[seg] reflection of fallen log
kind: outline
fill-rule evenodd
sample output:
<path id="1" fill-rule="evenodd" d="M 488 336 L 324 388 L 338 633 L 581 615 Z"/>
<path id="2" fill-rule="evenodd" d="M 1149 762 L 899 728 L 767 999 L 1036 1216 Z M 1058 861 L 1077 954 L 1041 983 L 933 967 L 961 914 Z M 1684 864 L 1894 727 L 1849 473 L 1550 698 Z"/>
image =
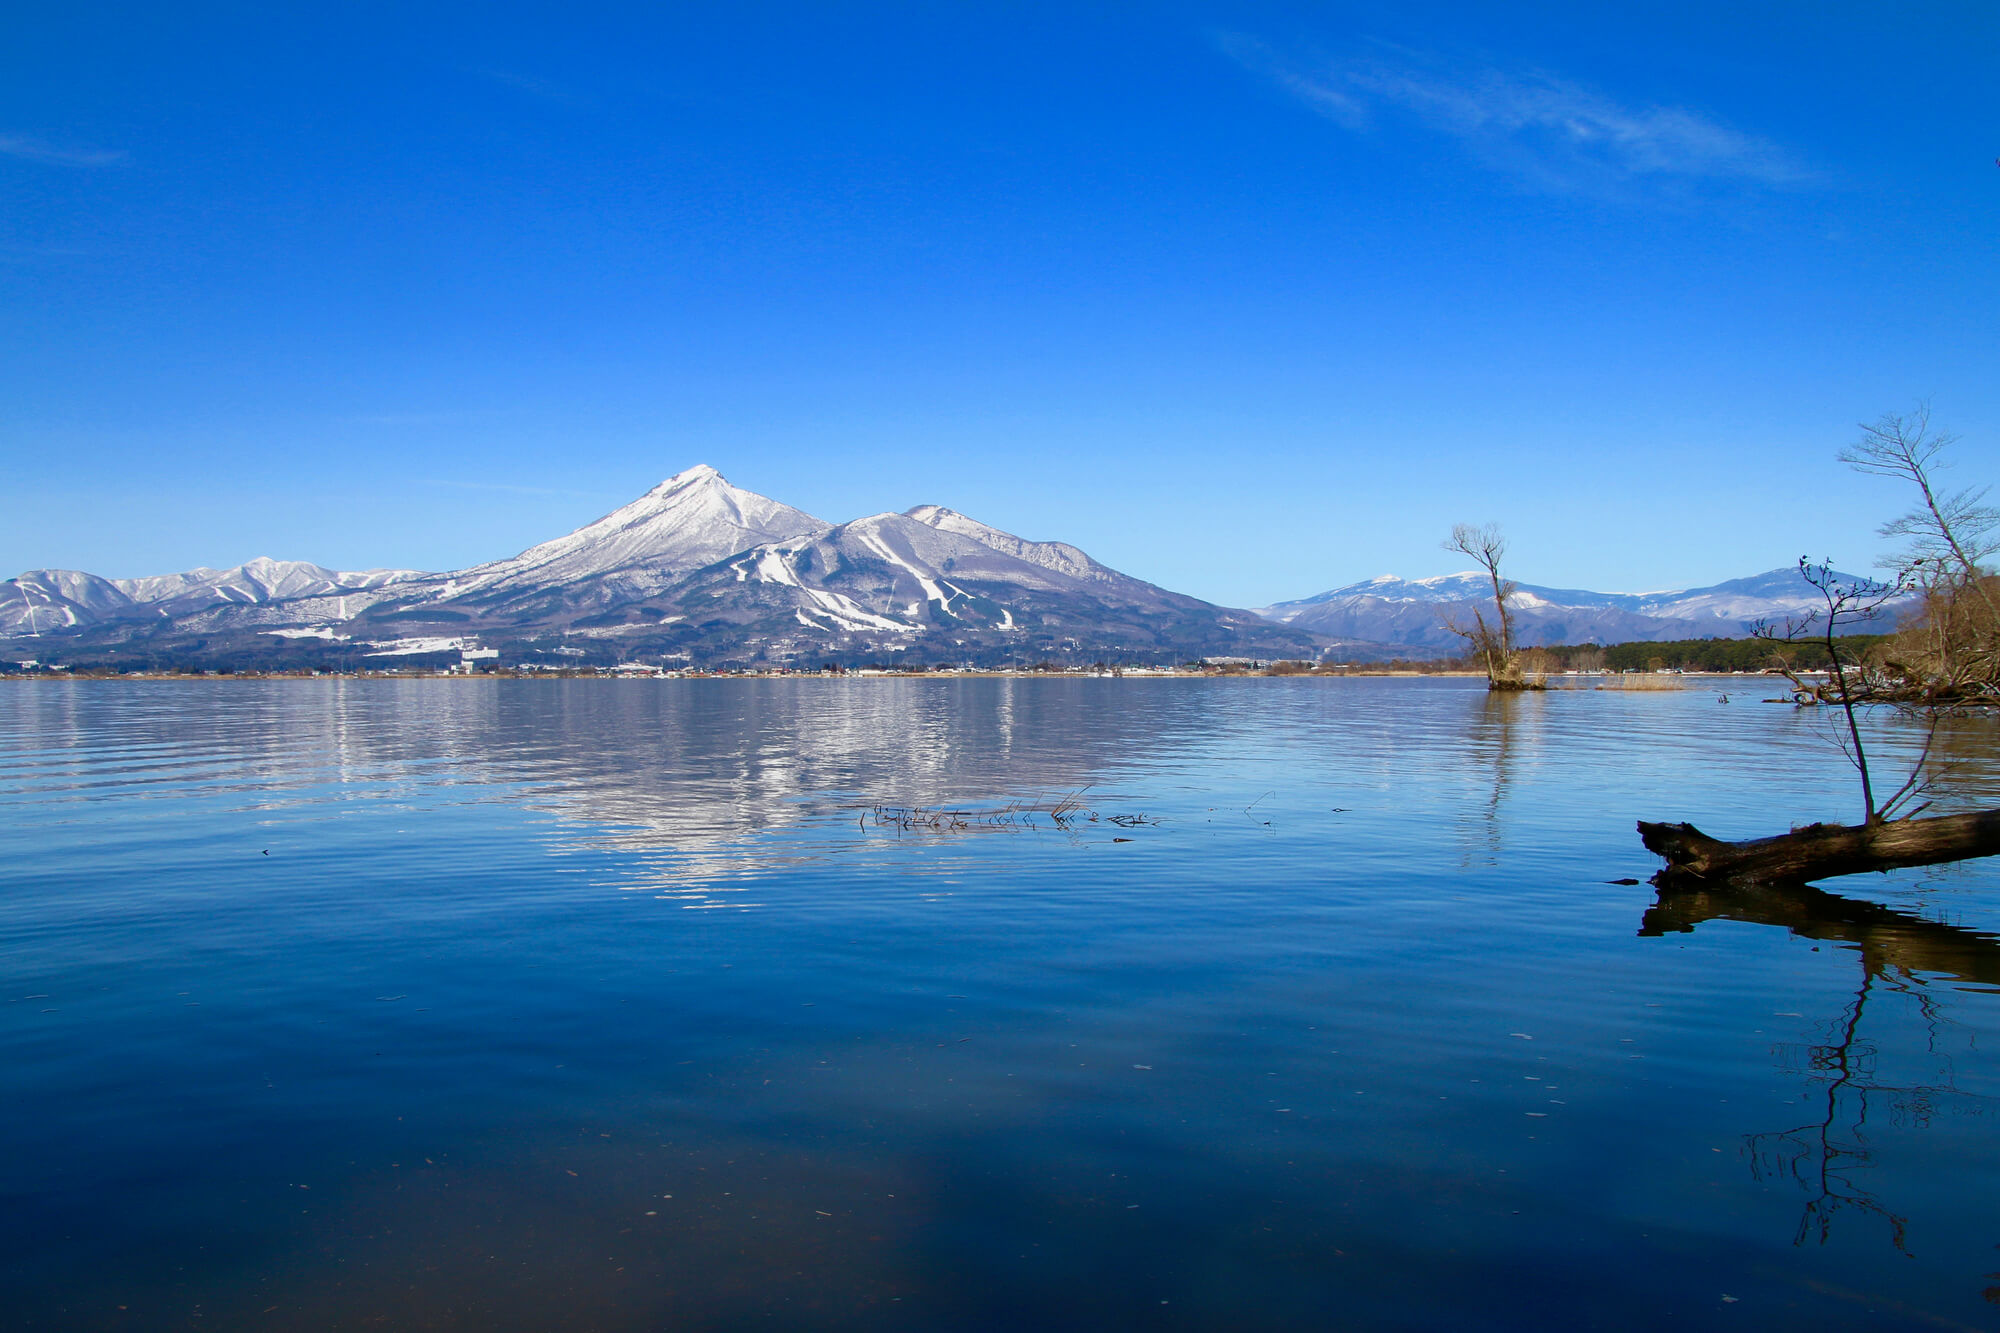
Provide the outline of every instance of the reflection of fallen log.
<path id="1" fill-rule="evenodd" d="M 1978 932 L 1930 920 L 1871 902 L 1850 899 L 1807 886 L 1768 888 L 1751 885 L 1685 886 L 1661 886 L 1656 904 L 1645 912 L 1639 934 L 1646 937 L 1688 931 L 1709 920 L 1732 920 L 1784 928 L 1803 938 L 1857 945 L 1869 976 L 1891 971 L 1949 976 L 1978 985 L 2000 987 L 2000 940 Z"/>
<path id="2" fill-rule="evenodd" d="M 1797 884 L 1820 878 L 1925 865 L 2000 854 L 2000 809 L 1932 818 L 1898 820 L 1863 826 L 1815 824 L 1776 836 L 1740 842 L 1719 841 L 1685 823 L 1637 823 L 1645 848 L 1665 858 L 1668 866 L 1653 878 L 1655 883 L 1714 880 L 1745 883 Z"/>

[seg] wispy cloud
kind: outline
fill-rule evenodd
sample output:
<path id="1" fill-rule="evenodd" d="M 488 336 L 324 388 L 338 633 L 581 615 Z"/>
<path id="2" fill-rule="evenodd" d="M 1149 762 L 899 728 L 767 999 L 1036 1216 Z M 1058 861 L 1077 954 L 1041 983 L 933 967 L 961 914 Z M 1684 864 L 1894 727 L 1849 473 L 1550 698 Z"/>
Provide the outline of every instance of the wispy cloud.
<path id="1" fill-rule="evenodd" d="M 121 150 L 102 150 L 55 143 L 33 135 L 0 132 L 0 155 L 30 161 L 64 166 L 91 167 L 111 165 L 124 160 L 128 155 Z"/>
<path id="2" fill-rule="evenodd" d="M 551 80 L 506 69 L 493 67 L 476 67 L 468 72 L 539 100 L 570 107 L 589 108 L 595 105 L 595 99 Z"/>
<path id="3" fill-rule="evenodd" d="M 1279 85 L 1310 108 L 1355 132 L 1366 131 L 1384 117 L 1404 116 L 1463 143 L 1484 165 L 1512 173 L 1546 189 L 1575 189 L 1645 179 L 1727 179 L 1766 185 L 1789 185 L 1809 180 L 1811 175 L 1774 141 L 1734 129 L 1713 116 L 1682 106 L 1624 104 L 1588 87 L 1539 71 L 1507 71 L 1492 67 L 1452 68 L 1435 59 L 1395 50 L 1368 60 L 1307 64 L 1292 60 L 1250 37 L 1224 36 L 1218 44 L 1232 59 Z"/>

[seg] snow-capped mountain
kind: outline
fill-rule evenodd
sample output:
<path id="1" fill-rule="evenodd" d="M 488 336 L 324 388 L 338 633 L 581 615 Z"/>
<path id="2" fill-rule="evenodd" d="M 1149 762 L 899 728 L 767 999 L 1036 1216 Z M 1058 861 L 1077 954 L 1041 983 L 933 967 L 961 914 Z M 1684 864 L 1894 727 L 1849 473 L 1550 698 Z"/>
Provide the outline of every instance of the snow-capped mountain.
<path id="1" fill-rule="evenodd" d="M 509 557 L 445 574 L 424 575 L 401 583 L 366 609 L 374 619 L 425 620 L 511 625 L 558 624 L 652 597 L 677 578 L 760 543 L 825 531 L 832 525 L 809 514 L 730 484 L 711 466 L 697 465 L 664 481 L 634 501 L 577 530 Z M 360 613 L 361 607 L 327 613 L 341 621 Z M 319 608 L 294 608 L 318 617 Z"/>
<path id="2" fill-rule="evenodd" d="M 157 648 L 188 637 L 261 646 L 348 643 L 401 654 L 478 639 L 604 654 L 777 661 L 857 654 L 916 653 L 938 658 L 1027 658 L 1095 653 L 1313 656 L 1319 644 L 1313 635 L 1156 587 L 1103 566 L 1072 545 L 1024 539 L 937 505 L 834 524 L 731 484 L 705 464 L 684 471 L 601 520 L 507 558 L 444 574 L 378 573 L 355 575 L 264 561 L 221 575 L 207 571 L 120 582 L 42 571 L 0 589 L 0 631 L 82 634 L 101 644 L 140 639 Z"/>
<path id="3" fill-rule="evenodd" d="M 1100 564 L 1074 545 L 1025 539 L 937 504 L 835 524 L 736 486 L 705 464 L 680 473 L 601 519 L 512 556 L 449 572 L 335 571 L 315 564 L 259 559 L 234 568 L 114 580 L 76 571 L 36 570 L 0 585 L 0 636 L 49 638 L 162 661 L 200 651 L 220 660 L 298 660 L 309 653 L 412 657 L 480 643 L 554 661 L 667 658 L 704 662 L 802 662 L 828 659 L 1022 661 L 1056 658 L 1280 657 L 1434 655 L 1462 647 L 1445 622 L 1491 604 L 1488 580 L 1476 572 L 1413 580 L 1385 576 L 1253 612 L 1224 608 L 1155 586 Z M 1790 567 L 1705 588 L 1614 594 L 1520 584 L 1514 604 L 1521 643 L 1605 642 L 1741 635 L 1758 621 L 1801 615 L 1818 597 Z"/>
<path id="4" fill-rule="evenodd" d="M 1078 548 L 1064 543 L 1027 541 L 939 505 L 920 505 L 906 511 L 906 517 L 946 532 L 958 534 L 1027 562 L 1073 578 L 1089 581 L 1114 581 L 1125 577 L 1099 564 Z"/>
<path id="5" fill-rule="evenodd" d="M 254 605 L 364 593 L 418 576 L 415 571 L 381 569 L 355 572 L 336 571 L 306 562 L 259 558 L 226 570 L 202 568 L 176 574 L 128 579 L 109 579 L 77 571 L 36 569 L 0 585 L 0 633 L 39 633 L 129 619 L 159 620 L 185 616 L 217 606 Z"/>
<path id="6" fill-rule="evenodd" d="M 663 590 L 655 604 L 633 608 L 633 615 L 659 610 L 691 621 L 705 614 L 791 652 L 808 652 L 814 644 L 845 636 L 900 649 L 927 639 L 948 652 L 1047 648 L 1066 643 L 1147 652 L 1225 651 L 1252 641 L 1296 654 L 1311 651 L 1310 639 L 1284 633 L 1251 613 L 1220 608 L 1116 572 L 1063 544 L 1031 542 L 936 506 L 920 506 L 906 513 L 875 514 L 817 533 L 752 548 Z"/>
<path id="7" fill-rule="evenodd" d="M 1697 589 L 1641 595 L 1640 613 L 1695 625 L 1695 636 L 1734 632 L 1705 628 L 1712 624 L 1736 625 L 1797 614 L 1821 604 L 1820 594 L 1807 583 L 1794 565 Z M 1856 575 L 1836 574 L 1844 582 L 1857 582 Z"/>
<path id="8" fill-rule="evenodd" d="M 709 465 L 698 465 L 668 479 L 633 502 L 578 530 L 507 558 L 447 575 L 447 596 L 455 598 L 570 585 L 621 574 L 644 575 L 697 569 L 760 543 L 824 531 L 833 525 L 797 509 L 731 485 Z"/>
<path id="9" fill-rule="evenodd" d="M 1519 584 L 1512 600 L 1518 639 L 1523 644 L 1650 641 L 1747 635 L 1757 624 L 1800 617 L 1822 604 L 1820 595 L 1793 566 L 1701 588 L 1637 593 L 1608 593 Z M 1340 640 L 1359 640 L 1414 649 L 1457 649 L 1463 642 L 1445 622 L 1470 623 L 1473 608 L 1491 608 L 1492 586 L 1484 572 L 1473 571 L 1413 580 L 1383 576 L 1260 609 L 1260 615 Z"/>

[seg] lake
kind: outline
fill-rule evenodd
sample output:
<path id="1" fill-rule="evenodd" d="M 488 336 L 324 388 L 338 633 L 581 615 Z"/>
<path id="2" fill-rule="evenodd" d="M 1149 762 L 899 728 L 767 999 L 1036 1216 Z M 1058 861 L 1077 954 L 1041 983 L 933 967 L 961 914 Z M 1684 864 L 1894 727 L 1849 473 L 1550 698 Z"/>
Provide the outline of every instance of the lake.
<path id="1" fill-rule="evenodd" d="M 9 1328 L 1358 1328 L 1990 1328 L 2000 1317 L 2000 861 L 1832 881 L 1819 894 L 1654 896 L 1635 819 L 1686 819 L 1727 838 L 1858 816 L 1858 784 L 1821 716 L 1758 701 L 1768 682 L 1496 698 L 1460 679 L 1116 679 L 43 681 L 0 687 L 0 1302 Z M 2000 803 L 2000 735 L 1983 717 L 1947 722 L 1937 745 L 1953 768 L 1938 810 Z M 1868 720 L 1878 765 L 1907 761 L 1921 728 L 1891 714 Z"/>

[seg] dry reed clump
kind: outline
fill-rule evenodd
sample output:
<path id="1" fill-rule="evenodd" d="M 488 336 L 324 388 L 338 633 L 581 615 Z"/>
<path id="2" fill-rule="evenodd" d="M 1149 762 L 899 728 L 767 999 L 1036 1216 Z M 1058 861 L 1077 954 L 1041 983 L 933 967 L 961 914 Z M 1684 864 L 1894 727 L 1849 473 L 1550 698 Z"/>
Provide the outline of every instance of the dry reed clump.
<path id="1" fill-rule="evenodd" d="M 876 805 L 863 812 L 860 821 L 864 828 L 871 824 L 904 832 L 954 833 L 993 830 L 1025 831 L 1043 827 L 1035 817 L 1046 816 L 1049 825 L 1059 830 L 1070 830 L 1079 824 L 1104 822 L 1123 829 L 1158 824 L 1160 820 L 1141 814 L 1103 815 L 1083 804 L 1081 790 L 1050 800 L 1013 801 L 996 808 L 982 810 L 946 807 Z"/>
<path id="2" fill-rule="evenodd" d="M 1678 674 L 1649 672 L 1613 675 L 1603 678 L 1596 687 L 1602 690 L 1643 691 L 1678 691 L 1688 688 L 1684 677 Z"/>
<path id="3" fill-rule="evenodd" d="M 1918 587 L 1922 597 L 1915 612 L 1906 614 L 1895 637 L 1874 651 L 1872 660 L 1862 663 L 1864 680 L 1885 697 L 1936 703 L 1967 703 L 2000 701 L 2000 577 L 1983 575 L 1954 581 L 1933 576 L 1928 584 Z"/>

